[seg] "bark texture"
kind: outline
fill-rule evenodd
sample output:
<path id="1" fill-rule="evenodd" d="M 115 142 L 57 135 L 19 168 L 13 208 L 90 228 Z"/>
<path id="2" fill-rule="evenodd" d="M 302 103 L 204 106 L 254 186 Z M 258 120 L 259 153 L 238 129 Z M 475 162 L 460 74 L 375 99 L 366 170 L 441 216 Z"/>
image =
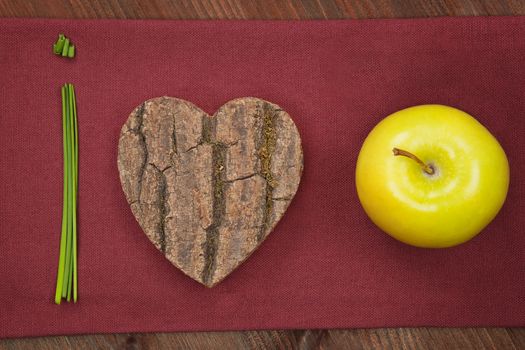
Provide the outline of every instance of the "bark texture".
<path id="1" fill-rule="evenodd" d="M 303 158 L 300 136 L 290 116 L 276 105 L 260 99 L 249 97 L 232 100 L 221 107 L 214 116 L 210 116 L 189 102 L 172 97 L 160 97 L 146 101 L 132 112 L 121 131 L 118 152 L 118 165 L 121 183 L 132 212 L 149 239 L 172 263 L 190 277 L 209 287 L 218 283 L 243 262 L 261 244 L 284 214 L 299 185 L 303 167 Z"/>

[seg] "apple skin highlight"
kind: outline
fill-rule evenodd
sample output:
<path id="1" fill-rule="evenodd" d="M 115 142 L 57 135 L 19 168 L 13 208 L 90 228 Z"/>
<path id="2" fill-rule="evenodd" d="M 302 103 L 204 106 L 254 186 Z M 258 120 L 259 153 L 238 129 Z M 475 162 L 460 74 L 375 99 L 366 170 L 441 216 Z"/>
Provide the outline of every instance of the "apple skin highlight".
<path id="1" fill-rule="evenodd" d="M 390 115 L 377 124 L 365 139 L 358 157 L 356 169 L 356 185 L 358 196 L 365 211 L 372 221 L 385 232 L 399 241 L 418 247 L 433 248 L 442 248 L 454 246 L 470 240 L 491 222 L 500 210 L 506 198 L 509 184 L 509 165 L 505 152 L 494 136 L 472 116 L 458 109 L 442 105 L 421 105 L 401 110 Z"/>

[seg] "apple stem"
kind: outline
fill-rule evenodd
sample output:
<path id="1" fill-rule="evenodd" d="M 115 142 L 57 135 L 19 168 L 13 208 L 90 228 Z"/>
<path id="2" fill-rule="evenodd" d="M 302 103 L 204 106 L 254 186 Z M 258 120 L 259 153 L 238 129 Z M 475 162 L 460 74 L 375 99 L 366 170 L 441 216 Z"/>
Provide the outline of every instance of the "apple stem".
<path id="1" fill-rule="evenodd" d="M 413 154 L 407 151 L 401 149 L 395 148 L 392 149 L 394 156 L 404 156 L 409 158 L 417 162 L 421 167 L 424 172 L 430 175 L 434 175 L 435 171 L 434 167 L 431 165 L 424 163 L 423 161 Z"/>

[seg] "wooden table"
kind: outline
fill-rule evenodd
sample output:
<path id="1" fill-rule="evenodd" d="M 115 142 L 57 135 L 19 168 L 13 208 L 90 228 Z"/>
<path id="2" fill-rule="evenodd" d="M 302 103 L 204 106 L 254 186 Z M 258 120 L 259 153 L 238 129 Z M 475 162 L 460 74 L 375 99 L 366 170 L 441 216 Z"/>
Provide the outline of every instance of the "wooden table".
<path id="1" fill-rule="evenodd" d="M 525 1 L 515 0 L 425 0 L 306 0 L 302 1 L 256 0 L 165 0 L 83 0 L 0 0 L 0 17 L 87 18 L 112 18 L 133 19 L 144 18 L 167 19 L 331 19 L 354 18 L 397 18 L 453 16 L 525 15 Z M 153 334 L 118 334 L 17 339 L 0 340 L 0 349 L 130 349 L 375 349 L 379 348 L 410 349 L 525 349 L 525 328 L 401 328 L 393 329 L 317 330 L 220 332 Z"/>

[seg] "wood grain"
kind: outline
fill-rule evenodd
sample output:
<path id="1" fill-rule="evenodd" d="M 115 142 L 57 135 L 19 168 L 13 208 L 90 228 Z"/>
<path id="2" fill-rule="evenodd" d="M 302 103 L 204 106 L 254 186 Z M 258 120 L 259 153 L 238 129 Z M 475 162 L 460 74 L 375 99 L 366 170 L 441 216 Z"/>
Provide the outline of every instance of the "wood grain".
<path id="1" fill-rule="evenodd" d="M 133 0 L 50 0 L 46 1 L 32 0 L 0 0 L 0 17 L 85 18 L 109 18 L 132 19 L 148 18 L 161 19 L 332 19 L 355 18 L 401 18 L 443 16 L 474 16 L 525 15 L 525 2 L 517 0 L 431 0 L 427 1 L 413 0 L 293 0 L 286 1 L 278 0 L 154 0 L 147 1 Z"/>
<path id="2" fill-rule="evenodd" d="M 132 19 L 144 18 L 163 19 L 290 19 L 401 18 L 447 16 L 476 16 L 525 15 L 525 1 L 515 0 L 354 0 L 216 0 L 153 0 L 147 1 L 127 0 L 0 0 L 0 17 L 81 18 L 109 18 Z M 0 340 L 0 349 L 207 349 L 411 349 L 525 349 L 525 328 L 400 328 L 396 329 L 316 330 L 294 331 L 267 331 L 180 333 L 162 334 L 121 334 L 15 339 Z"/>

